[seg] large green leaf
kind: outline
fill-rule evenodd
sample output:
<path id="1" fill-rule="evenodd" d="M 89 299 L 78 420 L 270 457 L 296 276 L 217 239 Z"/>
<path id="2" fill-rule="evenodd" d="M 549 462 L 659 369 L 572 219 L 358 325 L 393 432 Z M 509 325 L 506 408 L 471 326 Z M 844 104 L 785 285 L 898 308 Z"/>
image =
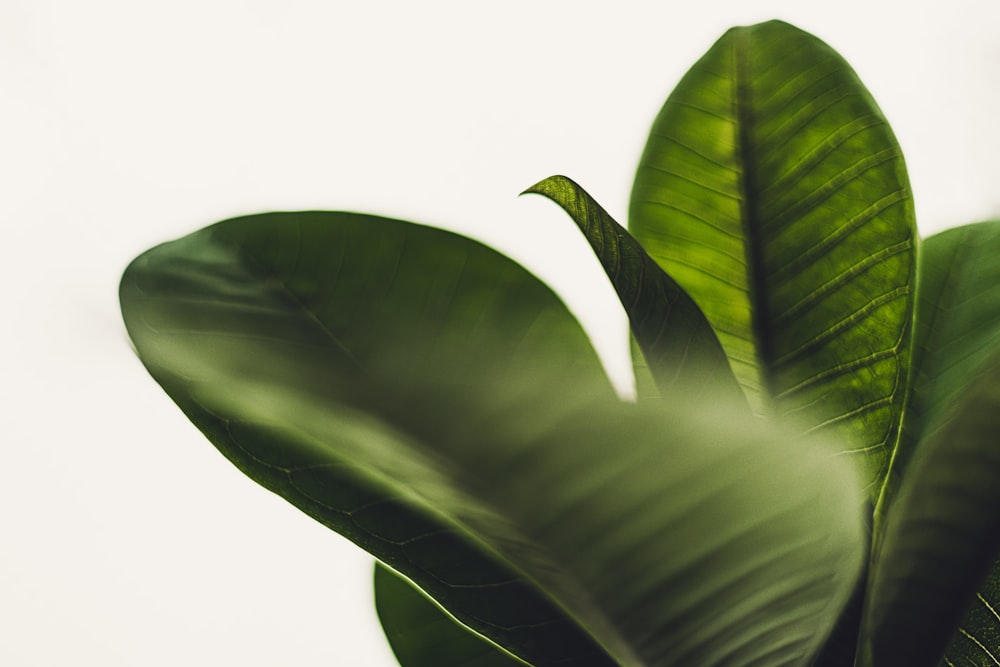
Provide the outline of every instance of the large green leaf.
<path id="1" fill-rule="evenodd" d="M 1000 645 L 996 643 L 999 601 L 995 577 L 976 595 L 976 588 L 997 556 L 1000 521 L 1000 462 L 996 446 L 1000 433 L 1000 368 L 997 364 L 1000 337 L 1000 222 L 987 222 L 951 230 L 924 240 L 920 268 L 912 387 L 901 440 L 882 499 L 879 518 L 885 517 L 885 543 L 879 549 L 871 592 L 869 640 L 874 644 L 876 665 L 882 667 L 885 653 L 900 657 L 896 664 L 910 664 L 910 649 L 927 664 L 936 664 L 950 636 L 954 636 L 947 656 L 957 664 L 993 664 Z M 954 630 L 964 612 L 968 612 L 958 633 Z"/>
<path id="2" fill-rule="evenodd" d="M 580 327 L 551 291 L 514 263 L 482 245 L 456 235 L 398 221 L 352 214 L 312 212 L 253 216 L 224 222 L 141 255 L 127 270 L 121 285 L 122 308 L 130 335 L 150 372 L 199 428 L 246 474 L 414 579 L 467 624 L 528 659 L 582 665 L 600 664 L 603 653 L 554 606 L 509 569 L 471 545 L 464 532 L 434 516 L 436 509 L 415 509 L 414 498 L 386 481 L 386 476 L 413 479 L 439 476 L 435 454 L 414 449 L 408 457 L 395 452 L 408 437 L 436 441 L 446 436 L 475 447 L 506 413 L 503 380 L 505 367 L 517 393 L 577 383 L 601 391 L 606 376 Z M 476 407 L 463 400 L 472 394 L 479 399 Z"/>
<path id="3" fill-rule="evenodd" d="M 937 432 L 948 420 L 958 401 L 978 374 L 984 371 L 986 360 L 1000 348 L 1000 238 L 1000 222 L 992 221 L 951 229 L 924 240 L 922 244 L 911 377 L 911 395 L 907 404 L 900 443 L 893 457 L 892 466 L 882 502 L 887 504 L 919 442 Z"/>
<path id="4" fill-rule="evenodd" d="M 784 23 L 776 21 L 728 31 L 683 78 L 657 117 L 638 169 L 631 200 L 629 228 L 653 258 L 692 296 L 714 327 L 753 406 L 760 414 L 796 415 L 813 429 L 834 432 L 866 462 L 873 496 L 897 437 L 906 384 L 915 231 L 912 201 L 901 152 L 885 118 L 857 76 L 837 53 L 815 37 Z"/>
<path id="5" fill-rule="evenodd" d="M 584 234 L 609 277 L 628 315 L 631 329 L 662 395 L 680 392 L 696 397 L 703 393 L 731 393 L 735 401 L 740 391 L 727 359 L 711 326 L 693 301 L 649 256 L 634 238 L 623 228 L 580 186 L 566 176 L 552 176 L 524 191 L 548 197 L 566 211 Z"/>
<path id="6" fill-rule="evenodd" d="M 375 571 L 375 600 L 379 618 L 393 652 L 402 667 L 515 667 L 526 664 L 468 630 L 407 581 L 383 566 L 377 565 Z"/>
<path id="7" fill-rule="evenodd" d="M 745 416 L 721 402 L 626 404 L 617 400 L 580 328 L 550 291 L 513 262 L 466 238 L 401 222 L 346 213 L 268 214 L 228 221 L 143 254 L 128 268 L 120 290 L 126 322 L 141 358 L 159 383 L 215 444 L 247 474 L 354 541 L 415 582 L 462 622 L 535 665 L 804 665 L 819 648 L 853 587 L 864 553 L 856 471 L 818 442 L 806 447 L 774 426 Z"/>
<path id="8" fill-rule="evenodd" d="M 976 593 L 1000 552 L 1000 448 L 996 447 L 1000 430 L 1000 354 L 990 362 L 987 372 L 967 391 L 942 427 L 922 442 L 911 463 L 888 514 L 881 542 L 876 550 L 863 629 L 863 665 L 875 667 L 930 667 L 938 664 L 956 627 L 975 599 Z"/>

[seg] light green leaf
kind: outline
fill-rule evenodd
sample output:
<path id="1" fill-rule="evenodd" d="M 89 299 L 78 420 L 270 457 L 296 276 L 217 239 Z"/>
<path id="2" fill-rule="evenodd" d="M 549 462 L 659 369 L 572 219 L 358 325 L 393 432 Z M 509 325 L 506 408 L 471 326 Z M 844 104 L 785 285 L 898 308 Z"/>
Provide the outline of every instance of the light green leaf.
<path id="1" fill-rule="evenodd" d="M 710 324 L 692 300 L 649 256 L 632 236 L 613 219 L 584 189 L 566 176 L 552 176 L 524 191 L 542 195 L 552 200 L 566 211 L 586 237 L 610 279 L 628 315 L 632 333 L 640 348 L 662 396 L 681 391 L 692 398 L 704 393 L 731 393 L 735 400 L 740 391 L 727 359 Z"/>
<path id="2" fill-rule="evenodd" d="M 900 149 L 882 113 L 846 61 L 822 41 L 787 24 L 776 21 L 728 31 L 683 78 L 657 117 L 641 160 L 632 193 L 629 229 L 654 259 L 690 294 L 714 327 L 756 412 L 797 417 L 812 428 L 837 434 L 867 465 L 870 493 L 875 494 L 897 437 L 906 384 L 915 234 L 913 205 Z"/>
<path id="3" fill-rule="evenodd" d="M 384 566 L 376 565 L 374 578 L 376 607 L 381 624 L 394 654 L 402 667 L 515 667 L 526 664 L 479 636 L 460 624 L 410 583 Z"/>
<path id="4" fill-rule="evenodd" d="M 996 455 L 1000 421 L 995 415 L 1000 409 L 1000 278 L 1000 222 L 986 222 L 950 230 L 924 240 L 921 257 L 913 367 L 913 383 L 900 444 L 882 497 L 878 519 L 885 522 L 884 544 L 879 549 L 870 597 L 869 634 L 878 667 L 892 654 L 895 664 L 912 664 L 910 650 L 926 664 L 936 664 L 951 636 L 948 660 L 960 664 L 991 664 L 1000 647 L 994 640 L 999 619 L 991 609 L 1000 608 L 995 580 L 976 594 L 976 588 L 998 555 L 1000 522 L 1000 458 Z M 954 631 L 963 613 L 967 614 L 958 633 Z"/>
<path id="5" fill-rule="evenodd" d="M 536 665 L 655 667 L 681 664 L 806 665 L 821 645 L 853 587 L 863 558 L 863 530 L 856 471 L 819 442 L 805 446 L 773 425 L 734 413 L 724 402 L 620 403 L 578 325 L 547 288 L 514 263 L 475 242 L 448 233 L 382 218 L 336 213 L 270 214 L 228 221 L 147 252 L 129 266 L 120 289 L 126 323 L 141 358 L 159 383 L 215 444 L 247 474 L 354 541 L 412 580 L 466 625 Z"/>

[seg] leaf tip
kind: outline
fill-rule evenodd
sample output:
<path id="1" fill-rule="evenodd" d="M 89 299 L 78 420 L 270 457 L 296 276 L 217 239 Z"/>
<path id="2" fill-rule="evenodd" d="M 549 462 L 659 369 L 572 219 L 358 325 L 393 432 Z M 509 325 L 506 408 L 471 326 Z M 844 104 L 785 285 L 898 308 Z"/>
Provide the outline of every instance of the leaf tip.
<path id="1" fill-rule="evenodd" d="M 568 186 L 571 187 L 576 184 L 571 179 L 563 175 L 557 174 L 543 179 L 519 193 L 519 197 L 526 194 L 538 194 L 551 197 L 552 191 L 557 191 Z"/>

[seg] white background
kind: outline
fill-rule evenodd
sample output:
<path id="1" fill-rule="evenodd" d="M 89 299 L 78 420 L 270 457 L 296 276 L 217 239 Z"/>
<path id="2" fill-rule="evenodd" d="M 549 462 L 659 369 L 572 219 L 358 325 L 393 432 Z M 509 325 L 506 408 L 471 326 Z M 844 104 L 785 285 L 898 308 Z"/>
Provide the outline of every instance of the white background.
<path id="1" fill-rule="evenodd" d="M 611 2 L 511 0 L 502 3 L 389 1 L 225 0 L 0 0 L 0 326 L 0 664 L 14 666 L 391 665 L 370 601 L 370 558 L 245 478 L 202 438 L 144 372 L 130 350 L 117 309 L 117 281 L 126 263 L 145 248 L 232 215 L 279 209 L 349 209 L 391 215 L 460 230 L 506 250 L 558 288 L 587 326 L 616 376 L 626 386 L 624 321 L 606 281 L 571 222 L 549 202 L 515 194 L 545 176 L 561 172 L 575 178 L 624 223 L 629 188 L 649 124 L 678 78 L 728 26 L 782 17 L 828 41 L 852 63 L 891 120 L 908 159 L 922 233 L 999 215 L 1000 4 L 996 0 L 784 2 Z"/>

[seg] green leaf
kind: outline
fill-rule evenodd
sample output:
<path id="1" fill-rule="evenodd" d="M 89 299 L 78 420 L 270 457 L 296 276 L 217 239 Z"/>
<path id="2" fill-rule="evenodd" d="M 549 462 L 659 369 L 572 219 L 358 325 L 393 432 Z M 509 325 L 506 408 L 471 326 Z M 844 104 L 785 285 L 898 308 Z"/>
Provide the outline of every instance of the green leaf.
<path id="1" fill-rule="evenodd" d="M 456 235 L 399 221 L 346 213 L 310 212 L 260 215 L 226 221 L 137 257 L 122 279 L 121 300 L 127 327 L 142 360 L 159 383 L 215 445 L 247 475 L 413 579 L 469 626 L 531 661 L 601 664 L 603 653 L 558 608 L 498 560 L 471 543 L 465 531 L 440 519 L 434 498 L 443 491 L 432 480 L 453 474 L 430 446 L 445 437 L 476 447 L 505 415 L 508 401 L 526 399 L 525 388 L 543 395 L 554 386 L 578 384 L 613 399 L 614 392 L 582 329 L 552 292 L 523 269 L 491 249 Z M 405 491 L 391 481 L 399 477 L 431 488 Z"/>
<path id="2" fill-rule="evenodd" d="M 986 373 L 967 391 L 942 427 L 922 442 L 909 467 L 887 517 L 881 544 L 876 551 L 863 629 L 864 665 L 879 667 L 937 665 L 963 615 L 973 603 L 978 589 L 1000 552 L 1000 449 L 996 445 L 1000 429 L 1000 354 L 991 361 Z"/>
<path id="3" fill-rule="evenodd" d="M 586 237 L 610 279 L 628 315 L 631 329 L 662 395 L 680 392 L 693 396 L 705 393 L 731 393 L 734 398 L 741 394 L 725 353 L 709 323 L 690 297 L 655 263 L 632 236 L 623 228 L 580 186 L 566 176 L 553 176 L 535 184 L 524 192 L 544 195 L 566 211 Z"/>
<path id="4" fill-rule="evenodd" d="M 654 259 L 690 294 L 714 327 L 756 412 L 804 419 L 811 429 L 836 433 L 866 464 L 873 496 L 897 438 L 906 383 L 915 233 L 912 199 L 899 146 L 877 105 L 847 63 L 825 43 L 787 24 L 775 21 L 728 31 L 683 78 L 657 117 L 637 171 L 630 207 L 630 230 Z"/>
<path id="5" fill-rule="evenodd" d="M 867 581 L 866 572 L 859 579 L 851 596 L 841 613 L 830 635 L 810 667 L 854 667 L 860 631 Z"/>
<path id="6" fill-rule="evenodd" d="M 888 503 L 920 441 L 931 436 L 943 426 L 968 387 L 985 368 L 985 363 L 1000 347 L 1000 264 L 995 260 L 1000 254 L 1000 222 L 992 221 L 955 228 L 930 237 L 922 242 L 911 377 L 911 395 L 908 402 L 899 446 L 895 452 L 882 503 Z"/>
<path id="7" fill-rule="evenodd" d="M 636 401 L 657 400 L 663 399 L 644 355 L 636 340 L 634 333 L 630 333 L 629 338 L 630 354 L 635 384 L 635 397 Z"/>
<path id="8" fill-rule="evenodd" d="M 734 412 L 722 401 L 629 404 L 618 401 L 582 331 L 547 288 L 514 263 L 467 238 L 398 221 L 339 213 L 269 214 L 228 221 L 148 252 L 131 264 L 122 281 L 121 297 L 128 330 L 146 367 L 193 421 L 245 473 L 351 539 L 419 585 L 460 621 L 533 664 L 652 666 L 682 664 L 805 665 L 818 650 L 851 592 L 863 559 L 863 532 L 856 471 L 819 442 L 807 447 L 775 426 Z"/>
<path id="9" fill-rule="evenodd" d="M 376 565 L 374 578 L 376 607 L 384 632 L 401 667 L 513 667 L 526 664 L 474 633 L 454 619 L 405 579 L 381 565 Z"/>
<path id="10" fill-rule="evenodd" d="M 948 667 L 994 667 L 1000 660 L 1000 607 L 1000 560 L 993 566 L 949 644 L 942 664 Z"/>
<path id="11" fill-rule="evenodd" d="M 885 654 L 900 655 L 904 665 L 910 648 L 928 664 L 936 664 L 963 613 L 967 615 L 947 652 L 950 660 L 960 664 L 995 664 L 989 656 L 1000 654 L 1000 645 L 995 640 L 998 619 L 993 609 L 1000 608 L 995 575 L 977 595 L 976 588 L 996 558 L 1000 545 L 994 536 L 1000 528 L 1000 494 L 1000 460 L 994 452 L 1000 432 L 1000 421 L 990 415 L 1000 409 L 1000 268 L 995 259 L 1000 251 L 1000 222 L 986 222 L 950 230 L 925 240 L 922 247 L 913 360 L 913 380 L 903 433 L 880 504 L 879 519 L 885 521 L 885 543 L 879 551 L 870 599 L 869 635 L 878 659 Z"/>

